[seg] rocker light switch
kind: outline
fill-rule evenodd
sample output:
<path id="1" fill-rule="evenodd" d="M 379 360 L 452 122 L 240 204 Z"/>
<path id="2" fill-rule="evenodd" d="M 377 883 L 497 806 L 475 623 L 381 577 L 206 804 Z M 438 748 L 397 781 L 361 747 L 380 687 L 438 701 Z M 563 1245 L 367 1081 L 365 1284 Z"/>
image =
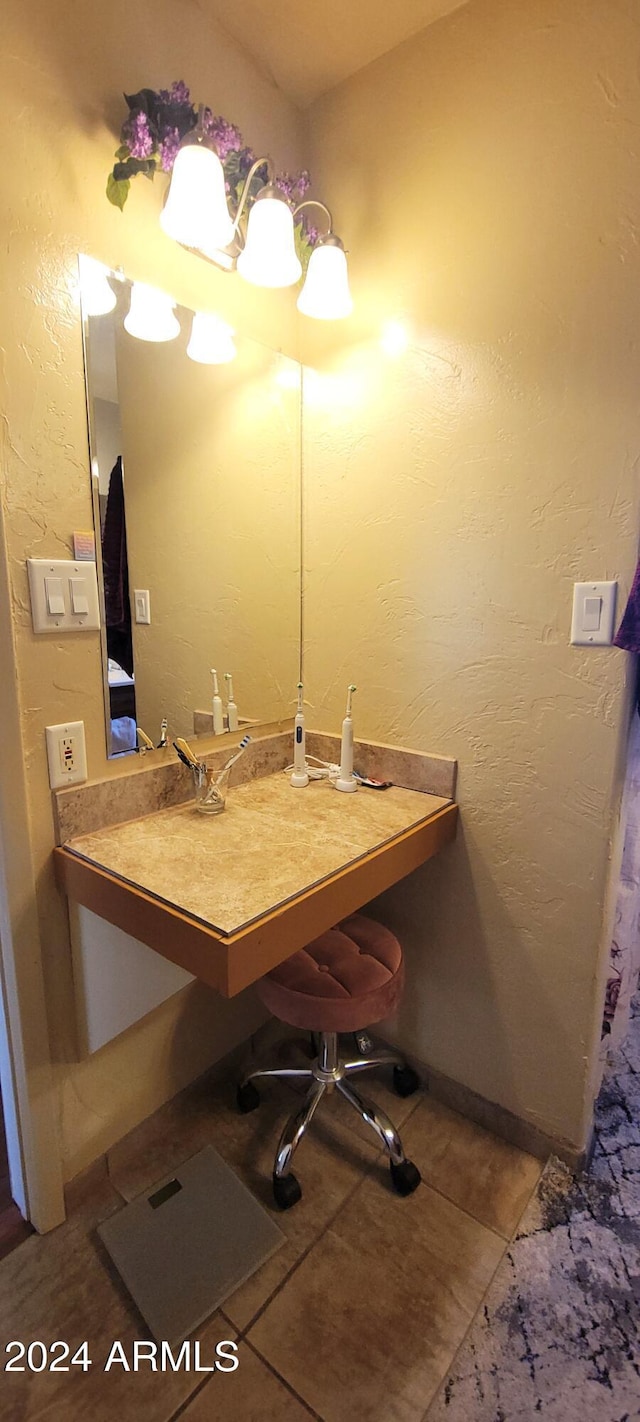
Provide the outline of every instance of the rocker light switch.
<path id="1" fill-rule="evenodd" d="M 149 590 L 142 590 L 136 589 L 134 592 L 134 604 L 135 622 L 138 624 L 148 625 L 151 623 L 150 608 L 150 597 Z"/>
<path id="2" fill-rule="evenodd" d="M 74 614 L 88 614 L 89 610 L 89 605 L 86 593 L 86 584 L 84 578 L 70 578 L 71 609 Z"/>
<path id="3" fill-rule="evenodd" d="M 49 615 L 54 616 L 64 615 L 65 610 L 64 599 L 62 589 L 62 580 L 58 577 L 45 577 L 46 604 Z"/>
<path id="4" fill-rule="evenodd" d="M 582 621 L 582 627 L 585 632 L 598 632 L 600 625 L 602 610 L 602 597 L 588 596 L 584 600 L 584 609 Z"/>
<path id="5" fill-rule="evenodd" d="M 611 645 L 613 635 L 617 582 L 608 581 L 597 583 L 576 583 L 574 587 L 571 641 L 572 645 Z"/>

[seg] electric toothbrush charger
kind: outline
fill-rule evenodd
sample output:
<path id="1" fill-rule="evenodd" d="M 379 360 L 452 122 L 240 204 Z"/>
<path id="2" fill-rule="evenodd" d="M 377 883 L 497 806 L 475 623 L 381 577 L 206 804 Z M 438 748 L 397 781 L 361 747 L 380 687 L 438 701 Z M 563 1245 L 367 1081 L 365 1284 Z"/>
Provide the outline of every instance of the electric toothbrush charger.
<path id="1" fill-rule="evenodd" d="M 344 792 L 353 792 L 357 791 L 358 787 L 357 781 L 353 778 L 349 779 L 344 779 L 340 776 L 334 783 L 337 790 Z"/>
<path id="2" fill-rule="evenodd" d="M 298 788 L 305 788 L 309 783 L 309 776 L 307 772 L 298 772 L 294 771 L 291 776 L 290 782 L 293 787 Z"/>

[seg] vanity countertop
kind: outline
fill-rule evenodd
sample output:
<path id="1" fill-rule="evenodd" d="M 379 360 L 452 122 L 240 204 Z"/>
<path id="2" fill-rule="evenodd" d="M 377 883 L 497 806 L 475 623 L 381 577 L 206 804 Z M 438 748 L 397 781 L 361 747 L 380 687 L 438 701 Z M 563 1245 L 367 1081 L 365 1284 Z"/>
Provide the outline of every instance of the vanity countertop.
<path id="1" fill-rule="evenodd" d="M 189 803 L 71 840 L 66 848 L 227 936 L 367 854 L 447 806 L 444 798 L 395 787 L 383 791 L 363 790 L 345 796 L 323 781 L 313 782 L 303 790 L 295 790 L 281 772 L 230 789 L 224 813 L 207 817 Z"/>
<path id="2" fill-rule="evenodd" d="M 454 837 L 457 807 L 450 799 L 394 786 L 382 792 L 363 788 L 355 794 L 341 794 L 324 781 L 313 782 L 303 790 L 292 789 L 287 776 L 279 771 L 230 788 L 224 813 L 204 816 L 190 802 L 73 838 L 55 852 L 58 877 L 67 894 L 230 996 L 415 868 Z"/>

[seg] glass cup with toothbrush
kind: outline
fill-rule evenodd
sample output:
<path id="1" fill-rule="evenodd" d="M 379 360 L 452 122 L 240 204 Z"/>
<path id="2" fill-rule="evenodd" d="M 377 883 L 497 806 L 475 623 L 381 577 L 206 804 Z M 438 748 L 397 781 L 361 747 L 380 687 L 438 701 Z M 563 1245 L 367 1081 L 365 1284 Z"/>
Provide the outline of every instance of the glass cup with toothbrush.
<path id="1" fill-rule="evenodd" d="M 195 791 L 195 808 L 201 813 L 211 815 L 221 813 L 225 807 L 230 772 L 250 742 L 251 737 L 247 734 L 240 743 L 237 750 L 218 773 L 197 759 L 185 740 L 179 739 L 173 743 L 179 757 L 192 771 Z"/>

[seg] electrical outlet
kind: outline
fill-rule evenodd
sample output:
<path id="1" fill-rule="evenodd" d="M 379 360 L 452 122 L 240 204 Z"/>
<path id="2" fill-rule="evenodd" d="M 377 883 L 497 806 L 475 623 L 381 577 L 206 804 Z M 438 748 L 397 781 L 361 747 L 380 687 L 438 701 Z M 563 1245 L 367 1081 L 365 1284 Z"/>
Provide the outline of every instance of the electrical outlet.
<path id="1" fill-rule="evenodd" d="M 55 789 L 87 780 L 87 768 L 84 723 L 80 721 L 73 723 L 67 723 L 45 727 L 50 786 Z"/>

